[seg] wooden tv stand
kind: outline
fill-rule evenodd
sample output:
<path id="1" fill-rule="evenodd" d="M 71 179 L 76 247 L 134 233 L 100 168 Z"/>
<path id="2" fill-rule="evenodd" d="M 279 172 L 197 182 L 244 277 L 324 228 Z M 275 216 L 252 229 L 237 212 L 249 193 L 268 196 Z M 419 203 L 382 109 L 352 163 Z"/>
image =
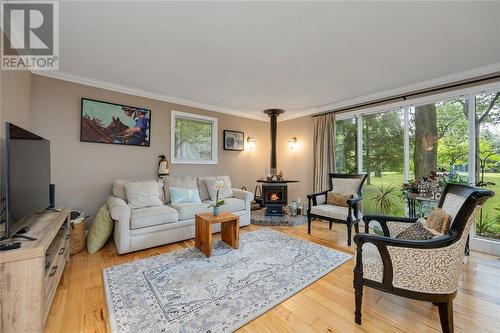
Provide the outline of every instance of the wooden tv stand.
<path id="1" fill-rule="evenodd" d="M 38 239 L 34 241 L 22 240 L 21 248 L 8 251 L 0 252 L 0 287 L 1 297 L 0 312 L 1 318 L 0 332 L 43 332 L 44 324 L 52 303 L 57 287 L 70 253 L 69 244 L 69 209 L 63 209 L 59 212 L 55 211 L 48 211 L 37 214 L 28 220 L 30 228 L 26 235 Z"/>

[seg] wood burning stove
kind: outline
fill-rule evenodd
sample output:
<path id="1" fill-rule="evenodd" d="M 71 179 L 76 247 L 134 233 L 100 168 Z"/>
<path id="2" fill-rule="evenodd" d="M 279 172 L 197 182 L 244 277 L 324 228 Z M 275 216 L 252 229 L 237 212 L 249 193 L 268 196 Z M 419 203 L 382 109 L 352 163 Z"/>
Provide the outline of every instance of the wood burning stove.
<path id="1" fill-rule="evenodd" d="M 279 184 L 262 184 L 262 190 L 263 204 L 266 208 L 266 215 L 279 216 L 284 216 L 283 207 L 288 203 L 287 196 L 287 185 Z"/>
<path id="2" fill-rule="evenodd" d="M 263 111 L 266 114 L 270 117 L 270 133 L 271 141 L 270 164 L 271 178 L 257 180 L 257 182 L 262 183 L 262 205 L 266 207 L 266 215 L 277 216 L 283 216 L 284 212 L 283 208 L 288 204 L 287 187 L 286 183 L 292 183 L 297 181 L 282 179 L 281 174 L 278 178 L 277 165 L 276 161 L 277 159 L 276 145 L 277 131 L 277 117 L 285 111 L 281 109 L 268 109 Z"/>

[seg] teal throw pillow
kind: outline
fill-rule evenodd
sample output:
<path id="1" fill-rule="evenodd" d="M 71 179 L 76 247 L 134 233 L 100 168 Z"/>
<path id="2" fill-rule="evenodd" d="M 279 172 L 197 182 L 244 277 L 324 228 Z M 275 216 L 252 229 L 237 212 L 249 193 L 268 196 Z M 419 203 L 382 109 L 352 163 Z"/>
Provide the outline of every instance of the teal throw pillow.
<path id="1" fill-rule="evenodd" d="M 201 200 L 198 189 L 196 188 L 184 188 L 170 187 L 170 194 L 171 202 L 174 203 L 198 202 L 201 202 Z"/>

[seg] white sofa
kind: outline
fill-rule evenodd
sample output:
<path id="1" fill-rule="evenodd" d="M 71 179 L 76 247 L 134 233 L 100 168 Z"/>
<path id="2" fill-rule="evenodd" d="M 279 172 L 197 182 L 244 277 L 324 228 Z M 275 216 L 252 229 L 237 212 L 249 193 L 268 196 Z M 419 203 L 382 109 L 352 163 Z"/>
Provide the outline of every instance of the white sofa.
<path id="1" fill-rule="evenodd" d="M 136 209 L 130 207 L 127 203 L 125 187 L 127 180 L 117 180 L 113 181 L 112 195 L 108 198 L 107 203 L 112 219 L 115 220 L 114 233 L 114 240 L 118 253 L 121 254 L 193 238 L 195 234 L 195 214 L 213 210 L 209 206 L 213 203 L 210 199 L 205 183 L 206 177 L 168 177 L 163 181 L 159 179 L 158 183 L 161 188 L 160 199 L 165 205 L 154 207 L 148 207 Z M 240 216 L 240 226 L 250 225 L 250 209 L 253 198 L 253 193 L 233 188 L 233 197 L 224 198 L 225 204 L 220 209 Z M 170 201 L 170 186 L 192 188 L 197 187 L 202 203 L 179 203 L 175 204 Z M 213 225 L 213 232 L 220 232 L 220 225 Z"/>

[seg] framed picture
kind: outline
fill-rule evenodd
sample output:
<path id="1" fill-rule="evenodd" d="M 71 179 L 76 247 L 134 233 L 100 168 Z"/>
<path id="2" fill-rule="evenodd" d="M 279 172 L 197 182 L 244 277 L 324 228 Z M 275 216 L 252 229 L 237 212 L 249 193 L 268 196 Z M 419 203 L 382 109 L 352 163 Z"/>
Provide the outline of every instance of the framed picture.
<path id="1" fill-rule="evenodd" d="M 80 140 L 83 142 L 91 142 L 150 147 L 150 141 L 151 110 L 142 108 L 82 98 L 81 101 L 81 125 Z"/>
<path id="2" fill-rule="evenodd" d="M 238 131 L 228 130 L 224 130 L 223 133 L 224 146 L 224 150 L 243 151 L 244 149 L 244 132 Z"/>
<path id="3" fill-rule="evenodd" d="M 173 164 L 217 164 L 217 139 L 218 127 L 217 118 L 176 111 L 171 111 L 171 156 Z"/>

